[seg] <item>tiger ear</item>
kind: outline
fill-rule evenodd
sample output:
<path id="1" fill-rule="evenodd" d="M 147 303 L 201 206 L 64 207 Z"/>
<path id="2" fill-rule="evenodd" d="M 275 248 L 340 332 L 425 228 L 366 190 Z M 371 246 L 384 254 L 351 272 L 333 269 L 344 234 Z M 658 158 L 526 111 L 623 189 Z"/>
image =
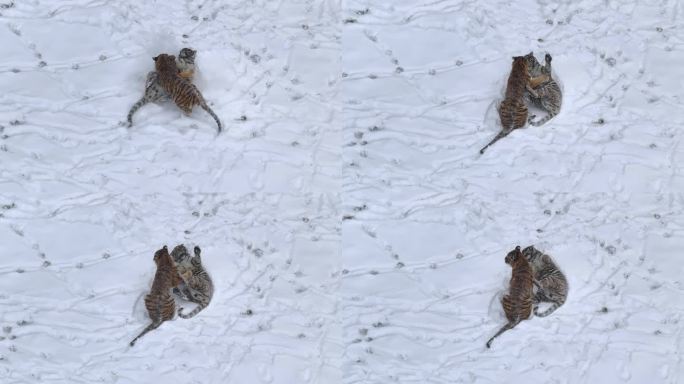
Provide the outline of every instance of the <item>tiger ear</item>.
<path id="1" fill-rule="evenodd" d="M 156 62 L 158 58 L 158 56 L 154 56 L 156 57 L 153 57 L 153 60 Z"/>

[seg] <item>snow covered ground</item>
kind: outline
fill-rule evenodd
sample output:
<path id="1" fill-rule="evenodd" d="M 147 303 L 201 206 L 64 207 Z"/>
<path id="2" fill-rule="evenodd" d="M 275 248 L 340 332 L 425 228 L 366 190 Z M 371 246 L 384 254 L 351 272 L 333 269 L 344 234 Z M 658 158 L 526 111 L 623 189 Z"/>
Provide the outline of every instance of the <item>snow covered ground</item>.
<path id="1" fill-rule="evenodd" d="M 144 1 L 32 1 L 14 1 L 14 7 L 1 9 L 0 43 L 0 136 L 0 325 L 6 328 L 0 341 L 0 383 L 328 383 L 340 380 L 340 328 L 336 310 L 339 264 L 341 184 L 340 109 L 335 105 L 340 81 L 340 11 L 335 2 L 213 1 L 148 2 Z M 217 289 L 211 305 L 194 319 L 169 321 L 130 348 L 127 343 L 149 323 L 141 298 L 148 291 L 154 272 L 154 250 L 186 241 L 199 244 Z M 217 137 L 213 119 L 198 107 L 189 119 L 171 105 L 147 105 L 137 113 L 131 130 L 119 125 L 134 102 L 141 96 L 147 71 L 153 69 L 152 56 L 165 51 L 174 53 L 187 44 L 198 50 L 198 85 L 228 130 Z"/>
<path id="2" fill-rule="evenodd" d="M 684 132 L 684 4 L 679 1 L 488 1 L 190 0 L 171 2 L 84 0 L 0 0 L 0 263 L 0 383 L 391 383 L 684 383 L 684 267 L 679 250 L 684 248 Z M 154 275 L 153 251 L 182 242 L 198 244 L 217 288 L 212 303 L 195 318 L 170 320 L 129 348 L 127 343 L 149 323 L 142 301 Z M 568 302 L 548 318 L 533 318 L 499 337 L 488 351 L 483 344 L 505 323 L 499 300 L 511 273 L 503 257 L 513 247 L 532 244 L 553 255 L 570 280 Z M 479 156 L 478 150 L 499 131 L 495 105 L 501 97 L 513 56 L 534 51 L 541 61 L 545 51 L 553 55 L 554 72 L 565 90 L 562 113 L 546 125 L 518 130 Z M 177 51 L 185 45 L 198 49 L 198 86 L 227 129 L 217 137 L 212 118 L 199 108 L 188 118 L 170 104 L 148 105 L 139 110 L 130 129 L 120 124 L 141 93 L 152 55 Z"/>
<path id="3" fill-rule="evenodd" d="M 411 1 L 379 2 L 354 0 L 344 5 L 342 102 L 343 106 L 344 173 L 343 212 L 354 217 L 342 223 L 342 263 L 347 272 L 341 290 L 345 347 L 343 373 L 347 383 L 684 383 L 684 265 L 681 258 L 684 245 L 684 146 L 684 50 L 683 3 L 679 1 Z M 484 344 L 505 322 L 498 298 L 510 277 L 510 268 L 503 260 L 509 249 L 532 244 L 554 256 L 570 280 L 569 301 L 550 317 L 531 319 L 502 335 L 488 351 Z M 478 152 L 499 130 L 494 104 L 502 95 L 512 58 L 533 50 L 541 61 L 546 50 L 553 55 L 554 70 L 565 90 L 562 113 L 544 126 L 516 131 L 480 156 Z"/>

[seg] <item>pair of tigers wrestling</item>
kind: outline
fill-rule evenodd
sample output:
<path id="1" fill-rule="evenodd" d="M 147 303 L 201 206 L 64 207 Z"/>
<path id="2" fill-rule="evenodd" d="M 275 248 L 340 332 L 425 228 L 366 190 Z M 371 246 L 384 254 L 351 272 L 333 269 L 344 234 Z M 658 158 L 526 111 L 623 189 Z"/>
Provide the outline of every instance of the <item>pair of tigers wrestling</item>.
<path id="1" fill-rule="evenodd" d="M 131 127 L 133 114 L 140 108 L 148 103 L 165 101 L 171 99 L 186 115 L 190 115 L 194 106 L 198 105 L 210 114 L 217 123 L 219 134 L 222 129 L 222 125 L 218 117 L 207 104 L 199 90 L 192 82 L 196 68 L 195 63 L 196 51 L 189 48 L 182 48 L 177 59 L 173 55 L 161 54 L 153 58 L 155 62 L 155 70 L 148 73 L 143 97 L 132 106 L 127 116 L 128 126 Z"/>
<path id="2" fill-rule="evenodd" d="M 529 318 L 532 312 L 539 317 L 548 316 L 565 302 L 568 292 L 568 284 L 566 278 L 550 256 L 541 252 L 531 245 L 522 250 L 517 246 L 513 251 L 509 252 L 504 261 L 512 267 L 512 275 L 508 294 L 503 297 L 502 304 L 508 323 L 501 328 L 486 344 L 489 349 L 493 340 L 504 332 L 514 327 L 520 322 Z M 538 312 L 538 303 L 547 302 L 553 303 L 548 309 L 542 312 Z"/>
<path id="3" fill-rule="evenodd" d="M 562 94 L 559 85 L 551 76 L 551 64 L 552 58 L 550 54 L 545 54 L 545 66 L 541 65 L 534 56 L 532 52 L 524 56 L 513 57 L 512 69 L 508 79 L 505 97 L 498 110 L 502 128 L 495 138 L 480 150 L 481 155 L 490 146 L 514 130 L 525 126 L 526 122 L 534 126 L 539 126 L 545 123 L 559 113 L 562 101 Z M 535 115 L 528 116 L 528 110 L 527 105 L 530 103 L 547 111 L 547 115 L 539 120 L 534 122 Z"/>
<path id="4" fill-rule="evenodd" d="M 134 345 L 137 340 L 150 331 L 156 329 L 165 321 L 170 320 L 174 317 L 176 306 L 175 301 L 171 295 L 171 291 L 183 299 L 196 303 L 196 308 L 188 314 L 183 314 L 183 308 L 179 308 L 178 312 L 179 318 L 192 318 L 209 304 L 213 295 L 214 287 L 211 279 L 201 262 L 201 250 L 198 246 L 194 247 L 194 256 L 190 255 L 183 244 L 174 247 L 170 255 L 166 246 L 155 252 L 154 259 L 157 268 L 150 293 L 145 296 L 145 306 L 152 322 L 134 339 L 130 342 L 130 346 Z"/>

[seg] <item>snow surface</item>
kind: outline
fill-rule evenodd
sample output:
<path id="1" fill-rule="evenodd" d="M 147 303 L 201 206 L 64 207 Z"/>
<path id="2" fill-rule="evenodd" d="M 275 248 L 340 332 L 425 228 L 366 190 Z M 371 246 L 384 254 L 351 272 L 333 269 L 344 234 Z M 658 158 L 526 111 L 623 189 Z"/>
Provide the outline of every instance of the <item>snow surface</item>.
<path id="1" fill-rule="evenodd" d="M 684 1 L 383 1 L 348 1 L 344 8 L 342 87 L 344 138 L 344 212 L 355 217 L 342 223 L 342 260 L 347 272 L 341 290 L 345 347 L 343 373 L 347 383 L 683 383 L 684 267 L 681 256 L 684 245 L 684 149 L 682 145 L 684 117 Z M 484 344 L 505 322 L 498 298 L 511 275 L 503 259 L 510 249 L 531 244 L 551 254 L 569 278 L 570 291 L 567 303 L 548 318 L 532 318 L 496 339 L 489 351 Z M 482 157 L 478 152 L 499 130 L 494 104 L 501 98 L 513 57 L 531 51 L 543 62 L 544 51 L 552 54 L 554 70 L 565 90 L 562 113 L 544 126 L 518 130 L 489 148 Z"/>
<path id="2" fill-rule="evenodd" d="M 258 0 L 212 1 L 0 0 L 0 374 L 0 383 L 518 383 L 683 383 L 684 264 L 678 252 L 684 245 L 684 174 L 683 166 L 684 3 L 677 1 L 420 1 Z M 149 322 L 142 300 L 154 274 L 153 251 L 182 242 L 198 244 L 217 289 L 211 304 L 195 318 L 170 320 L 129 348 L 128 344 Z M 499 301 L 511 274 L 503 256 L 515 246 L 533 244 L 552 255 L 570 279 L 568 302 L 548 318 L 531 318 L 495 340 L 490 351 L 483 344 L 505 323 Z M 541 61 L 545 51 L 553 55 L 554 72 L 564 89 L 563 111 L 546 125 L 518 130 L 479 155 L 478 150 L 498 133 L 495 103 L 501 98 L 512 57 L 534 51 Z M 213 119 L 199 108 L 188 118 L 170 104 L 148 105 L 136 112 L 132 129 L 122 125 L 129 108 L 141 95 L 152 55 L 176 52 L 185 45 L 198 49 L 198 86 L 227 129 L 217 136 Z"/>
<path id="3" fill-rule="evenodd" d="M 341 141 L 340 108 L 335 105 L 340 78 L 340 8 L 335 2 L 211 1 L 41 1 L 16 1 L 13 8 L 1 9 L 0 123 L 3 127 L 0 156 L 0 244 L 0 325 L 12 328 L 0 343 L 0 383 L 328 383 L 340 381 L 341 333 L 337 312 L 340 261 Z M 149 322 L 142 300 L 154 275 L 153 251 L 166 244 L 171 248 L 182 241 L 201 245 L 204 260 L 217 288 L 211 305 L 193 319 L 169 321 L 128 348 L 128 344 Z M 121 126 L 131 105 L 142 95 L 147 72 L 153 68 L 152 56 L 164 51 L 174 53 L 188 44 L 198 50 L 198 85 L 228 130 L 217 137 L 214 120 L 198 107 L 190 118 L 169 104 L 145 106 L 136 113 L 132 129 Z"/>

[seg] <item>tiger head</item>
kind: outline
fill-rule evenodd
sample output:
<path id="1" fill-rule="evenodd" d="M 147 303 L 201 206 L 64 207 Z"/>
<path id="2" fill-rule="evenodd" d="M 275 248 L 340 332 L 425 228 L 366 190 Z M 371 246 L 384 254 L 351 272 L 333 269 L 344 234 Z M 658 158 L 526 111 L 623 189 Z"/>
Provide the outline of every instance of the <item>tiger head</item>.
<path id="1" fill-rule="evenodd" d="M 187 47 L 180 50 L 178 57 L 179 60 L 183 60 L 187 62 L 194 62 L 196 54 L 196 51 L 190 48 L 187 48 Z"/>
<path id="2" fill-rule="evenodd" d="M 170 256 L 168 252 L 167 246 L 165 245 L 160 249 L 155 252 L 154 257 L 154 261 L 157 266 L 166 262 Z"/>
<path id="3" fill-rule="evenodd" d="M 522 69 L 527 72 L 528 65 L 526 60 L 524 56 L 514 56 L 513 58 L 513 62 L 512 66 L 514 69 L 517 68 Z"/>
<path id="4" fill-rule="evenodd" d="M 188 262 L 191 257 L 186 247 L 182 244 L 180 244 L 173 248 L 171 252 L 171 256 L 173 260 L 176 264 L 183 264 Z"/>
<path id="5" fill-rule="evenodd" d="M 528 69 L 528 70 L 533 76 L 537 76 L 541 74 L 542 73 L 542 69 L 543 67 L 535 57 L 532 51 L 530 53 L 524 56 L 524 61 L 525 59 Z"/>
<path id="6" fill-rule="evenodd" d="M 166 54 L 161 54 L 152 58 L 155 62 L 155 69 L 161 72 L 166 71 L 177 72 L 176 62 L 175 60 L 175 56 Z"/>
<path id="7" fill-rule="evenodd" d="M 543 253 L 538 250 L 533 246 L 531 245 L 522 250 L 523 255 L 529 262 L 533 262 L 539 258 L 542 254 Z"/>
<path id="8" fill-rule="evenodd" d="M 517 258 L 523 257 L 520 246 L 516 246 L 515 250 L 510 251 L 505 258 L 505 262 L 510 265 L 512 265 L 519 259 Z"/>

